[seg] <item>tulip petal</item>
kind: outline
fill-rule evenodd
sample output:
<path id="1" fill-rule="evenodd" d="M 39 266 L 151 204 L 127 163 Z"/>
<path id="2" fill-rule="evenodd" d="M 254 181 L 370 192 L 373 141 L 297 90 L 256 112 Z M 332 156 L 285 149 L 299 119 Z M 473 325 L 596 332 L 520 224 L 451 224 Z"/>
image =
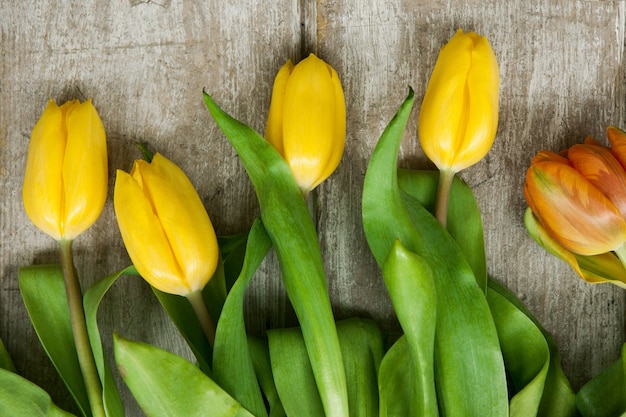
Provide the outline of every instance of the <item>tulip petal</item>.
<path id="1" fill-rule="evenodd" d="M 129 256 L 140 274 L 149 284 L 163 292 L 179 295 L 185 295 L 192 290 L 179 278 L 182 274 L 177 262 L 172 253 L 169 242 L 162 228 L 149 200 L 145 197 L 140 185 L 128 174 L 118 169 L 117 173 L 114 194 L 114 201 L 115 211 L 120 231 Z"/>
<path id="2" fill-rule="evenodd" d="M 212 276 L 216 269 L 219 257 L 217 241 L 213 226 L 204 206 L 191 182 L 182 170 L 174 163 L 157 153 L 150 164 L 145 164 L 140 171 L 143 182 L 144 193 L 148 196 L 170 247 L 174 258 L 177 262 L 188 287 L 192 291 L 201 290 Z"/>
<path id="3" fill-rule="evenodd" d="M 62 169 L 66 146 L 64 125 L 62 111 L 53 100 L 49 100 L 46 108 L 34 128 L 31 136 L 25 172 L 23 188 L 23 199 L 25 210 L 32 222 L 40 229 L 57 240 L 62 237 L 61 222 L 61 212 L 63 203 L 62 194 Z"/>
<path id="4" fill-rule="evenodd" d="M 626 289 L 626 270 L 616 256 L 609 252 L 597 255 L 589 256 L 578 255 L 566 249 L 557 242 L 539 222 L 530 209 L 526 209 L 524 220 L 526 228 L 530 236 L 543 248 L 553 255 L 568 263 L 577 274 L 584 280 L 589 283 L 596 283 L 609 282 Z"/>
<path id="5" fill-rule="evenodd" d="M 467 79 L 468 100 L 464 133 L 462 140 L 457 145 L 453 164 L 450 168 L 456 172 L 481 160 L 488 152 L 492 145 L 495 138 L 498 123 L 499 79 L 499 71 L 495 55 L 486 38 L 473 34 L 469 34 L 474 41 L 474 48 L 471 53 L 471 66 L 468 72 Z"/>
<path id="6" fill-rule="evenodd" d="M 626 222 L 613 203 L 573 168 L 564 164 L 545 161 L 531 165 L 527 172 L 524 192 L 529 205 L 543 226 L 547 230 L 567 249 L 580 255 L 595 255 L 611 251 L 619 247 L 626 239 Z"/>
<path id="7" fill-rule="evenodd" d="M 63 182 L 65 198 L 63 232 L 65 238 L 71 239 L 77 236 L 93 224 L 100 215 L 106 199 L 108 183 L 108 174 L 106 140 L 104 128 L 102 122 L 90 100 L 80 104 L 76 101 L 73 105 L 68 108 L 66 114 L 67 144 L 63 166 Z"/>
<path id="8" fill-rule="evenodd" d="M 283 140 L 284 158 L 289 164 L 299 186 L 304 190 L 310 190 L 325 179 L 335 168 L 339 161 L 336 155 L 342 155 L 345 139 L 345 102 L 338 99 L 337 87 L 338 78 L 335 72 L 322 60 L 311 54 L 294 68 L 286 85 L 283 115 Z M 342 135 L 337 137 L 338 131 Z"/>
<path id="9" fill-rule="evenodd" d="M 568 158 L 571 162 L 573 167 L 595 186 L 600 191 L 611 200 L 620 211 L 622 215 L 626 218 L 626 173 L 618 161 L 611 153 L 608 148 L 601 146 L 584 144 L 586 145 L 579 144 L 571 147 L 568 152 Z"/>
<path id="10" fill-rule="evenodd" d="M 266 129 L 266 138 L 282 156 L 284 155 L 283 146 L 283 120 L 284 102 L 286 86 L 295 65 L 289 59 L 281 68 L 275 77 L 268 118 Z"/>
<path id="11" fill-rule="evenodd" d="M 607 129 L 607 136 L 611 145 L 611 151 L 616 158 L 622 166 L 626 168 L 626 132 L 618 128 L 610 125 Z"/>

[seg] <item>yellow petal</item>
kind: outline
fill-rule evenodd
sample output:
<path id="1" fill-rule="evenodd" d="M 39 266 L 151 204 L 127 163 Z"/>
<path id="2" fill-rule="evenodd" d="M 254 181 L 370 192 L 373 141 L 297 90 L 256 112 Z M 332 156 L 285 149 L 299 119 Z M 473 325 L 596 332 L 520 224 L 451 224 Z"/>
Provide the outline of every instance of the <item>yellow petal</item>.
<path id="1" fill-rule="evenodd" d="M 156 153 L 151 163 L 146 165 L 141 171 L 144 191 L 150 198 L 161 226 L 169 243 L 172 253 L 178 264 L 188 288 L 192 291 L 201 290 L 212 276 L 216 269 L 219 256 L 216 236 L 210 219 L 198 194 L 186 175 L 178 166 L 161 155 Z"/>
<path id="2" fill-rule="evenodd" d="M 294 66 L 291 60 L 288 60 L 281 68 L 275 77 L 266 130 L 266 138 L 282 156 L 283 154 L 283 121 L 284 99 L 287 82 L 293 70 Z"/>
<path id="3" fill-rule="evenodd" d="M 25 172 L 23 188 L 23 199 L 25 210 L 32 222 L 40 229 L 58 241 L 62 236 L 61 222 L 63 199 L 63 192 L 62 171 L 66 142 L 62 110 L 50 99 L 45 110 L 33 129 L 30 142 Z"/>
<path id="4" fill-rule="evenodd" d="M 174 257 L 167 237 L 153 208 L 151 203 L 137 181 L 130 175 L 118 169 L 114 191 L 114 206 L 117 220 L 121 235 L 130 258 L 140 274 L 149 284 L 163 292 L 180 295 L 185 295 L 191 291 L 185 280 L 181 279 L 182 274 L 177 261 Z"/>
<path id="5" fill-rule="evenodd" d="M 66 239 L 73 239 L 93 224 L 101 213 L 107 196 L 108 176 L 106 139 L 103 124 L 90 99 L 81 104 L 76 103 L 71 107 L 67 109 L 66 119 L 67 137 L 67 144 L 63 168 L 64 193 L 65 193 L 63 234 Z"/>
<path id="6" fill-rule="evenodd" d="M 326 178 L 337 167 L 345 142 L 345 102 L 342 94 L 338 93 L 339 80 L 334 70 L 322 60 L 312 54 L 294 67 L 286 86 L 283 116 L 283 141 L 284 157 L 290 166 L 301 189 L 310 190 Z"/>
<path id="7" fill-rule="evenodd" d="M 441 50 L 432 73 L 420 110 L 418 129 L 421 145 L 425 153 L 439 169 L 457 172 L 477 162 L 483 158 L 493 144 L 498 122 L 499 71 L 495 56 L 487 39 L 474 33 L 465 34 L 460 29 Z"/>

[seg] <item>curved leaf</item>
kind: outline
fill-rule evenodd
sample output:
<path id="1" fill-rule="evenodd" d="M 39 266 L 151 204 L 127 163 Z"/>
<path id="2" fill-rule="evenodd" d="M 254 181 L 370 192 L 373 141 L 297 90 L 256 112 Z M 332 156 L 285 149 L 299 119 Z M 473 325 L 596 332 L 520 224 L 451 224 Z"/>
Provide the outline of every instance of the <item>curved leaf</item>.
<path id="1" fill-rule="evenodd" d="M 36 385 L 22 377 L 5 369 L 0 369 L 0 415 L 4 417 L 69 417 L 74 415 L 62 410 L 52 403 L 50 396 L 42 389 Z"/>
<path id="2" fill-rule="evenodd" d="M 12 372 L 15 372 L 15 368 L 11 358 L 3 343 L 1 339 L 0 340 L 0 369 L 5 369 Z"/>
<path id="3" fill-rule="evenodd" d="M 415 396 L 416 386 L 414 375 L 415 366 L 409 366 L 413 360 L 405 335 L 402 335 L 391 347 L 384 356 L 380 366 L 378 382 L 379 386 L 380 408 L 380 417 L 397 417 L 416 416 Z"/>
<path id="4" fill-rule="evenodd" d="M 61 265 L 37 265 L 24 267 L 19 270 L 19 281 L 20 291 L 32 323 L 43 347 L 61 378 L 70 392 L 83 416 L 92 416 L 88 398 L 77 355 L 72 331 L 64 280 Z"/>
<path id="5" fill-rule="evenodd" d="M 218 107 L 205 91 L 204 96 L 205 102 L 214 119 L 237 152 L 256 190 L 264 226 L 271 239 L 279 260 L 285 289 L 300 323 L 306 347 L 326 414 L 340 417 L 348 415 L 347 387 L 342 356 L 326 284 L 326 280 L 316 232 L 306 204 L 287 164 L 274 148 L 250 127 L 232 118 Z"/>
<path id="6" fill-rule="evenodd" d="M 106 359 L 103 349 L 97 322 L 97 313 L 101 302 L 105 294 L 121 275 L 133 275 L 138 276 L 136 269 L 132 266 L 108 276 L 100 280 L 91 286 L 85 293 L 83 297 L 83 301 L 87 328 L 89 333 L 90 343 L 103 390 L 103 402 L 107 416 L 111 417 L 124 416 L 124 410 L 122 402 L 109 365 Z"/>
<path id="7" fill-rule="evenodd" d="M 224 390 L 228 392 L 248 410 L 258 417 L 267 416 L 265 407 L 250 355 L 244 320 L 244 300 L 245 292 L 253 276 L 271 247 L 271 242 L 261 222 L 257 220 L 252 227 L 250 232 L 242 270 L 240 276 L 234 284 L 226 300 L 217 326 L 213 357 L 213 378 Z"/>
<path id="8" fill-rule="evenodd" d="M 440 413 L 449 416 L 502 416 L 508 414 L 508 398 L 504 365 L 496 331 L 483 291 L 478 287 L 473 273 L 456 243 L 431 214 L 419 204 L 406 205 L 403 201 L 397 182 L 397 160 L 400 143 L 412 106 L 414 98 L 412 90 L 397 114 L 384 131 L 370 161 L 365 179 L 362 209 L 366 238 L 376 260 L 381 266 L 397 238 L 406 248 L 420 256 L 428 262 L 433 272 L 438 296 L 435 347 L 435 367 Z"/>
<path id="9" fill-rule="evenodd" d="M 212 417 L 253 417 L 247 411 L 198 368 L 183 358 L 176 355 L 146 344 L 131 341 L 115 334 L 114 339 L 115 359 L 122 377 L 147 417 L 180 417 L 201 416 Z"/>
<path id="10" fill-rule="evenodd" d="M 279 397 L 272 372 L 268 343 L 265 341 L 248 335 L 248 343 L 250 354 L 258 381 L 269 404 L 270 410 L 269 417 L 287 417 Z"/>
<path id="11" fill-rule="evenodd" d="M 437 295 L 432 273 L 427 262 L 404 248 L 400 242 L 396 241 L 382 268 L 384 281 L 389 292 L 395 312 L 404 331 L 410 354 L 411 359 L 413 383 L 413 399 L 414 415 L 425 416 L 439 416 L 435 386 L 434 351 L 437 304 Z"/>

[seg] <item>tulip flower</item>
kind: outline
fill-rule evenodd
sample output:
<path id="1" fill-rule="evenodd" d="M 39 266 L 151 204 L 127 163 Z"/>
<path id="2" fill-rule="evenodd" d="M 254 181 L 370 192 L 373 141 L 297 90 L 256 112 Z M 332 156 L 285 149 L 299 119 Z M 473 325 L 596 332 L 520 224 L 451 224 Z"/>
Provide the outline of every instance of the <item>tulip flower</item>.
<path id="1" fill-rule="evenodd" d="M 28 153 L 23 188 L 23 200 L 26 213 L 37 227 L 58 241 L 73 337 L 80 367 L 88 397 L 92 416 L 105 417 L 102 399 L 102 389 L 87 332 L 80 285 L 72 255 L 72 243 L 74 239 L 92 225 L 99 216 L 106 200 L 108 181 L 106 138 L 103 125 L 90 99 L 81 104 L 77 99 L 59 106 L 51 99 L 33 130 Z"/>
<path id="2" fill-rule="evenodd" d="M 80 103 L 77 99 L 59 106 L 51 99 L 32 132 L 26 166 L 23 188 L 23 200 L 26 213 L 35 225 L 56 240 L 72 240 L 93 224 L 100 214 L 106 200 L 108 180 L 106 142 L 104 127 L 91 101 Z"/>
<path id="3" fill-rule="evenodd" d="M 498 120 L 499 70 L 495 55 L 487 39 L 475 33 L 464 33 L 460 28 L 447 44 L 441 49 L 424 96 L 419 116 L 418 129 L 421 146 L 427 157 L 440 169 L 440 182 L 436 205 L 437 217 L 445 227 L 447 217 L 447 207 L 449 191 L 454 174 L 474 164 L 483 158 L 492 146 L 496 133 Z"/>
<path id="4" fill-rule="evenodd" d="M 150 285 L 163 292 L 184 296 L 202 290 L 215 272 L 219 256 L 216 235 L 209 217 L 200 198 L 185 173 L 172 162 L 157 153 L 151 163 L 141 160 L 136 160 L 130 174 L 118 169 L 114 193 L 114 206 L 120 231 L 129 256 L 140 274 Z"/>
<path id="5" fill-rule="evenodd" d="M 344 94 L 338 75 L 332 67 L 311 53 L 308 57 L 296 65 L 289 61 L 280 69 L 275 79 L 266 130 L 266 138 L 284 158 L 289 165 L 300 188 L 305 195 L 331 175 L 339 164 L 344 149 L 346 132 L 346 115 Z"/>
<path id="6" fill-rule="evenodd" d="M 626 264 L 626 172 L 615 156 L 615 150 L 600 145 L 591 138 L 587 138 L 584 144 L 578 144 L 558 154 L 547 151 L 538 152 L 527 171 L 524 192 L 530 210 L 525 221 L 527 230 L 536 241 L 550 252 L 569 263 L 582 278 L 589 282 L 612 282 L 622 287 L 626 285 L 626 271 L 619 261 Z M 609 135 L 616 133 L 609 128 Z"/>

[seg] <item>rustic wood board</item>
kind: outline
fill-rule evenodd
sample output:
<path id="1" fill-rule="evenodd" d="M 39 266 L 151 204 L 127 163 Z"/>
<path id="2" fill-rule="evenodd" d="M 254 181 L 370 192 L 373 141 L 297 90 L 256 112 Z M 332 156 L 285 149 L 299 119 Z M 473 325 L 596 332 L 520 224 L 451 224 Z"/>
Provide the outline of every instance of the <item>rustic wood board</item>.
<path id="1" fill-rule="evenodd" d="M 22 374 L 47 389 L 58 404 L 71 409 L 71 403 L 39 345 L 20 298 L 16 272 L 22 265 L 56 262 L 56 243 L 35 228 L 26 217 L 21 202 L 21 186 L 30 132 L 49 97 L 59 101 L 92 98 L 107 129 L 112 190 L 115 168 L 128 170 L 138 154 L 134 142 L 145 142 L 183 167 L 196 186 L 220 235 L 245 231 L 259 213 L 254 192 L 236 155 L 213 123 L 201 100 L 203 87 L 229 112 L 263 133 L 273 77 L 288 57 L 296 61 L 313 51 L 334 66 L 343 80 L 348 110 L 348 135 L 345 156 L 336 173 L 312 195 L 311 207 L 316 218 L 328 273 L 331 298 L 338 318 L 359 315 L 375 318 L 392 338 L 399 331 L 375 263 L 365 244 L 360 219 L 360 199 L 365 168 L 378 137 L 412 86 L 419 104 L 438 51 L 459 27 L 488 36 L 501 65 L 501 119 L 496 143 L 486 159 L 460 175 L 474 188 L 483 214 L 490 275 L 516 292 L 557 340 L 562 352 L 564 367 L 575 389 L 618 357 L 624 334 L 624 292 L 614 287 L 586 285 L 565 265 L 544 253 L 526 234 L 522 220 L 525 204 L 522 193 L 523 175 L 533 154 L 541 148 L 557 150 L 580 141 L 589 133 L 604 143 L 606 125 L 624 126 L 624 1 L 478 1 L 474 0 L 306 1 L 195 2 L 176 0 L 142 1 L 133 0 L 108 2 L 0 2 L 0 330 L 0 334 Z M 143 282 L 130 278 L 120 281 L 105 300 L 100 316 L 105 343 L 110 347 L 111 330 L 189 356 L 189 352 Z M 84 286 L 129 264 L 109 202 L 97 223 L 74 243 Z M 269 256 L 248 294 L 248 314 L 253 331 L 261 335 L 266 327 L 294 324 L 279 281 L 276 260 Z M 402 167 L 430 168 L 420 150 L 416 135 L 417 105 L 407 130 L 400 158 Z M 129 415 L 142 415 L 127 392 L 123 392 Z"/>

